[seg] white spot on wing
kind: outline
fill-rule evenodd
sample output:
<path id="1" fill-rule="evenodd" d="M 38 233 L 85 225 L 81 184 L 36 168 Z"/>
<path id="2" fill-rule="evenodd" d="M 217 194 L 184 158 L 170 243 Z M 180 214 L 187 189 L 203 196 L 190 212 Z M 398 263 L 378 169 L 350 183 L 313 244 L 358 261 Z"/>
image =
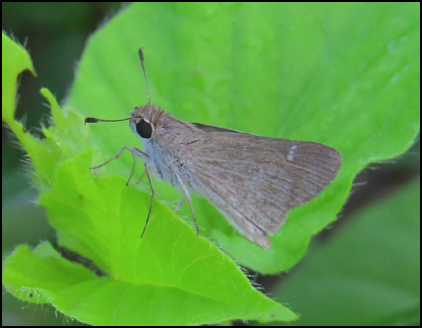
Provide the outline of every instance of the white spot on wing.
<path id="1" fill-rule="evenodd" d="M 290 150 L 289 154 L 287 156 L 287 160 L 291 161 L 295 160 L 294 159 L 295 150 L 297 149 L 297 145 L 293 145 Z"/>

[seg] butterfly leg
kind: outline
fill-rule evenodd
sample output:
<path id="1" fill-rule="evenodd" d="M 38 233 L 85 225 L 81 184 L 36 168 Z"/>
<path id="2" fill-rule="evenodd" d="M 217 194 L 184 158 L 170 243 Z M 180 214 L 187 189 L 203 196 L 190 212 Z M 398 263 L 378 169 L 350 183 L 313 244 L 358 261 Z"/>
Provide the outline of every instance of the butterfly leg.
<path id="1" fill-rule="evenodd" d="M 108 164 L 120 156 L 125 149 L 131 152 L 133 157 L 133 163 L 130 175 L 126 183 L 128 185 L 135 171 L 137 158 L 140 157 L 144 160 L 145 171 L 137 182 L 138 184 L 142 178 L 147 175 L 151 190 L 151 198 L 150 202 L 149 209 L 145 225 L 141 235 L 141 239 L 145 232 L 150 218 L 155 191 L 153 187 L 151 176 L 151 172 L 149 164 L 147 163 L 149 159 L 149 155 L 146 153 L 138 149 L 133 147 L 129 147 L 125 146 L 118 151 L 115 156 L 100 165 L 89 168 L 92 170 L 100 168 Z"/>
<path id="2" fill-rule="evenodd" d="M 136 182 L 135 185 L 139 184 L 143 178 L 144 178 L 147 173 L 146 170 L 145 170 L 141 176 Z"/>
<path id="3" fill-rule="evenodd" d="M 185 195 L 184 197 L 181 201 L 177 206 L 174 211 L 174 212 L 178 212 L 187 199 Z"/>
<path id="4" fill-rule="evenodd" d="M 147 175 L 151 190 L 151 197 L 149 209 L 147 217 L 144 228 L 142 232 L 141 237 L 142 238 L 146 230 L 147 226 L 148 225 L 152 209 L 153 199 L 154 199 L 155 191 L 152 182 L 150 167 L 148 163 L 145 163 L 145 171 L 146 175 Z"/>
<path id="5" fill-rule="evenodd" d="M 176 177 L 178 182 L 181 187 L 183 192 L 184 192 L 185 196 L 182 201 L 183 203 L 185 199 L 188 201 L 192 215 L 193 220 L 196 228 L 196 233 L 199 234 L 199 230 L 198 225 L 194 211 L 191 198 L 188 190 L 182 179 L 179 174 L 176 173 Z"/>
<path id="6" fill-rule="evenodd" d="M 119 157 L 125 149 L 131 152 L 134 160 L 132 167 L 132 169 L 129 177 L 126 183 L 126 185 L 128 185 L 134 173 L 136 165 L 136 161 L 138 157 L 141 157 L 144 161 L 148 161 L 150 156 L 146 153 L 138 149 L 133 147 L 128 147 L 126 146 L 122 148 L 116 153 L 116 155 L 107 161 L 97 166 L 92 167 L 89 169 L 93 170 L 98 169 L 108 164 Z M 141 178 L 146 174 L 144 172 L 144 174 Z"/>

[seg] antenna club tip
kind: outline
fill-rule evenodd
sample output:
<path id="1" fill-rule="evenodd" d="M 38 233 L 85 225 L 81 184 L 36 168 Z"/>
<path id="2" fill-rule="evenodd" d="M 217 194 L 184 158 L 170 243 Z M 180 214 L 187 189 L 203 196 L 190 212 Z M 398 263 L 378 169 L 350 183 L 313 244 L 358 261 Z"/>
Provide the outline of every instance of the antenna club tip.
<path id="1" fill-rule="evenodd" d="M 84 124 L 91 123 L 97 123 L 99 120 L 95 118 L 89 117 L 87 117 L 86 119 L 85 117 Z"/>
<path id="2" fill-rule="evenodd" d="M 144 61 L 144 57 L 142 48 L 143 47 L 139 48 L 138 52 L 140 60 L 143 61 Z"/>

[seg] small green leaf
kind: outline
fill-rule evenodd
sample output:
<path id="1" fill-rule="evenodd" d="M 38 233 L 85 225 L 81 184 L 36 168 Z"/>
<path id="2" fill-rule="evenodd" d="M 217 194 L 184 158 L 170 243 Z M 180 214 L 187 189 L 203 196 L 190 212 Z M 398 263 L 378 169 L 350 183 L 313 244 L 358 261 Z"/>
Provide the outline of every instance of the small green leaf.
<path id="1" fill-rule="evenodd" d="M 44 141 L 36 138 L 27 132 L 22 124 L 14 120 L 17 75 L 25 69 L 29 69 L 33 72 L 32 63 L 28 55 L 23 47 L 15 43 L 2 32 L 2 84 L 3 88 L 2 107 L 2 118 L 9 126 L 27 152 L 31 160 L 31 163 L 35 170 L 33 178 L 37 181 L 37 186 L 43 190 L 48 189 L 53 185 L 55 171 L 59 163 L 79 152 L 82 152 L 87 146 L 88 131 L 82 124 L 83 118 L 74 111 L 66 110 L 62 111 L 56 100 L 49 90 L 43 88 L 41 92 L 48 101 L 51 107 L 52 117 L 55 126 L 48 129 L 43 127 L 42 131 L 45 136 Z"/>
<path id="2" fill-rule="evenodd" d="M 24 48 L 16 43 L 3 33 L 2 34 L 2 120 L 8 123 L 12 127 L 16 129 L 15 133 L 19 133 L 19 125 L 14 122 L 14 116 L 16 96 L 17 76 L 26 69 L 30 70 L 34 75 L 35 73 L 30 57 Z"/>

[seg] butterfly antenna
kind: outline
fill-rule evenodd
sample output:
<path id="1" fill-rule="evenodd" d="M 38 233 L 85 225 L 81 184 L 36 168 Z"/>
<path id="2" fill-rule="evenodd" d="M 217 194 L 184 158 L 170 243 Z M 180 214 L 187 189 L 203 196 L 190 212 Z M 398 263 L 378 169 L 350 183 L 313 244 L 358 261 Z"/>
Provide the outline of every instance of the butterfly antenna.
<path id="1" fill-rule="evenodd" d="M 138 52 L 141 63 L 145 81 L 146 86 L 146 90 L 148 102 L 149 105 L 151 103 L 150 98 L 149 88 L 147 79 L 144 61 L 144 57 L 143 53 L 142 48 L 139 48 Z M 89 123 L 108 122 L 119 122 L 129 120 L 131 119 L 129 118 L 114 120 L 108 120 L 95 118 L 91 117 L 87 117 L 84 121 L 85 124 Z"/>
<path id="2" fill-rule="evenodd" d="M 130 118 L 121 119 L 113 120 L 100 119 L 91 117 L 86 117 L 84 121 L 84 124 L 90 123 L 107 122 L 118 122 L 130 120 Z"/>
<path id="3" fill-rule="evenodd" d="M 142 48 L 139 48 L 138 52 L 141 63 L 144 76 L 146 86 L 146 90 L 148 102 L 149 105 L 151 103 L 150 98 L 149 88 L 147 78 L 144 62 L 144 57 L 143 53 Z"/>

